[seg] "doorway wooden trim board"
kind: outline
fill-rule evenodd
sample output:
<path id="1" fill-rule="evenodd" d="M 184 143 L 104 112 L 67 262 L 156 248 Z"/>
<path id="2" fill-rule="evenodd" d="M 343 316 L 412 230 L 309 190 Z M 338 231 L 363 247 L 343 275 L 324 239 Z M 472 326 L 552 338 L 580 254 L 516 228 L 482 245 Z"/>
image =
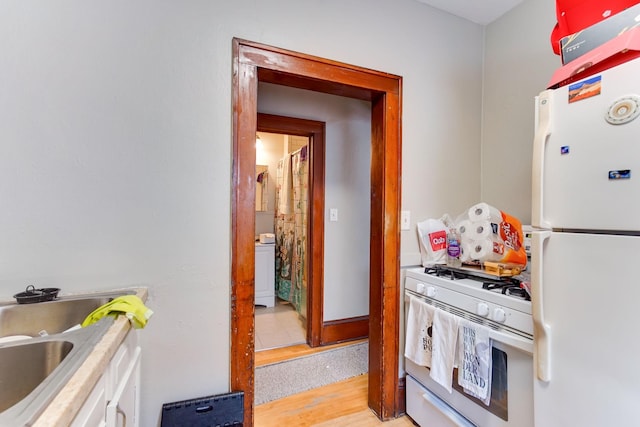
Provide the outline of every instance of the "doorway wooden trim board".
<path id="1" fill-rule="evenodd" d="M 231 345 L 230 353 L 231 390 L 244 392 L 244 426 L 253 426 L 254 375 L 254 300 L 255 182 L 255 138 L 257 127 L 257 104 L 258 82 L 265 82 L 359 99 L 371 102 L 371 208 L 368 406 L 383 420 L 399 416 L 400 394 L 398 373 L 399 353 L 399 314 L 400 292 L 399 284 L 400 228 L 399 224 L 401 168 L 401 99 L 402 77 L 248 41 L 233 38 L 233 112 L 231 254 Z"/>

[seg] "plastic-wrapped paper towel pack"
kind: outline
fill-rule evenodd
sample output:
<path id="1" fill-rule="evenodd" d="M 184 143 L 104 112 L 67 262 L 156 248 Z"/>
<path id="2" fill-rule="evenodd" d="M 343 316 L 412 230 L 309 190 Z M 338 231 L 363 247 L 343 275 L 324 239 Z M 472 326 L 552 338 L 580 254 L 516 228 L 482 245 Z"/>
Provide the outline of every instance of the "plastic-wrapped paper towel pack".
<path id="1" fill-rule="evenodd" d="M 525 249 L 523 245 L 524 239 L 521 222 L 516 218 L 486 203 L 477 203 L 456 219 L 456 226 L 461 237 L 462 253 L 461 260 L 466 263 L 479 262 L 494 262 L 517 265 L 526 266 L 527 260 Z"/>

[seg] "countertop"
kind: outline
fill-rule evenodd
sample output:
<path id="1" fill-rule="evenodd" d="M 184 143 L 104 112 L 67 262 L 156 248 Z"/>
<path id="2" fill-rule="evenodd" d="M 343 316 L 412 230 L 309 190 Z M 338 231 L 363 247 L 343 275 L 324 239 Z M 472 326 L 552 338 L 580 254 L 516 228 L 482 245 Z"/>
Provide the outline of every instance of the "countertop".
<path id="1" fill-rule="evenodd" d="M 50 427 L 70 425 L 97 382 L 109 364 L 113 356 L 131 328 L 129 320 L 124 316 L 118 316 L 91 353 L 66 384 L 34 423 L 34 427 Z M 146 288 L 135 288 L 137 296 L 146 301 L 148 293 Z M 120 290 L 131 291 L 131 289 L 115 289 L 115 293 Z"/>

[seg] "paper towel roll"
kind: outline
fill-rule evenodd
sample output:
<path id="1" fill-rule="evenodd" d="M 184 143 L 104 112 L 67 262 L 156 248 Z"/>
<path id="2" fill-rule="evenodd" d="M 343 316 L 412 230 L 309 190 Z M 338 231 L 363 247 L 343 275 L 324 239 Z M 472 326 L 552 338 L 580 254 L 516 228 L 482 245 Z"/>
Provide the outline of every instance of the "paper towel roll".
<path id="1" fill-rule="evenodd" d="M 481 261 L 485 261 L 489 260 L 492 256 L 493 250 L 493 243 L 491 239 L 484 239 L 482 240 L 475 241 L 470 244 L 471 251 L 470 256 L 471 259 Z"/>
<path id="2" fill-rule="evenodd" d="M 471 252 L 470 256 L 472 260 L 476 260 L 482 262 L 500 262 L 504 257 L 504 245 L 501 243 L 499 238 L 493 237 L 495 238 L 488 238 L 471 242 L 470 246 L 471 248 Z"/>
<path id="3" fill-rule="evenodd" d="M 468 209 L 468 215 L 469 219 L 473 222 L 478 221 L 490 221 L 499 224 L 502 220 L 502 216 L 501 212 L 497 209 L 491 206 L 486 203 L 479 203 Z"/>
<path id="4" fill-rule="evenodd" d="M 475 232 L 473 232 L 473 226 L 471 221 L 469 220 L 463 220 L 458 223 L 457 228 L 458 232 L 460 235 L 462 241 L 466 240 L 470 240 L 474 238 L 475 234 Z"/>
<path id="5" fill-rule="evenodd" d="M 463 263 L 469 263 L 473 261 L 473 258 L 471 257 L 472 253 L 473 242 L 469 241 L 469 242 L 461 244 L 461 253 L 460 258 Z"/>
<path id="6" fill-rule="evenodd" d="M 473 240 L 483 240 L 489 238 L 493 233 L 493 228 L 491 225 L 491 221 L 475 221 L 469 223 L 471 226 L 471 231 L 469 236 Z"/>

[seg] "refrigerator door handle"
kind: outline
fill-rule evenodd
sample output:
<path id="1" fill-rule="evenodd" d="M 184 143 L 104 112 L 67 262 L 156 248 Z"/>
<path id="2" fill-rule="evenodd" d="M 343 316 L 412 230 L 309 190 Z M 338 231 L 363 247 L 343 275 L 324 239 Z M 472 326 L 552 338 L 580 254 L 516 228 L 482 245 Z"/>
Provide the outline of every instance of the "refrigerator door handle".
<path id="1" fill-rule="evenodd" d="M 551 120 L 550 122 L 551 98 L 552 90 L 542 91 L 536 98 L 536 114 L 537 120 L 533 145 L 532 168 L 532 226 L 545 229 L 552 229 L 551 225 L 544 220 L 543 203 L 543 193 L 544 161 L 546 144 L 551 133 Z"/>
<path id="2" fill-rule="evenodd" d="M 544 314 L 543 295 L 544 284 L 542 283 L 543 263 L 543 251 L 544 241 L 548 239 L 551 235 L 551 231 L 541 231 L 532 233 L 531 247 L 532 251 L 531 291 L 532 313 L 534 328 L 534 360 L 537 378 L 542 381 L 547 382 L 551 381 L 551 327 L 546 323 Z"/>

